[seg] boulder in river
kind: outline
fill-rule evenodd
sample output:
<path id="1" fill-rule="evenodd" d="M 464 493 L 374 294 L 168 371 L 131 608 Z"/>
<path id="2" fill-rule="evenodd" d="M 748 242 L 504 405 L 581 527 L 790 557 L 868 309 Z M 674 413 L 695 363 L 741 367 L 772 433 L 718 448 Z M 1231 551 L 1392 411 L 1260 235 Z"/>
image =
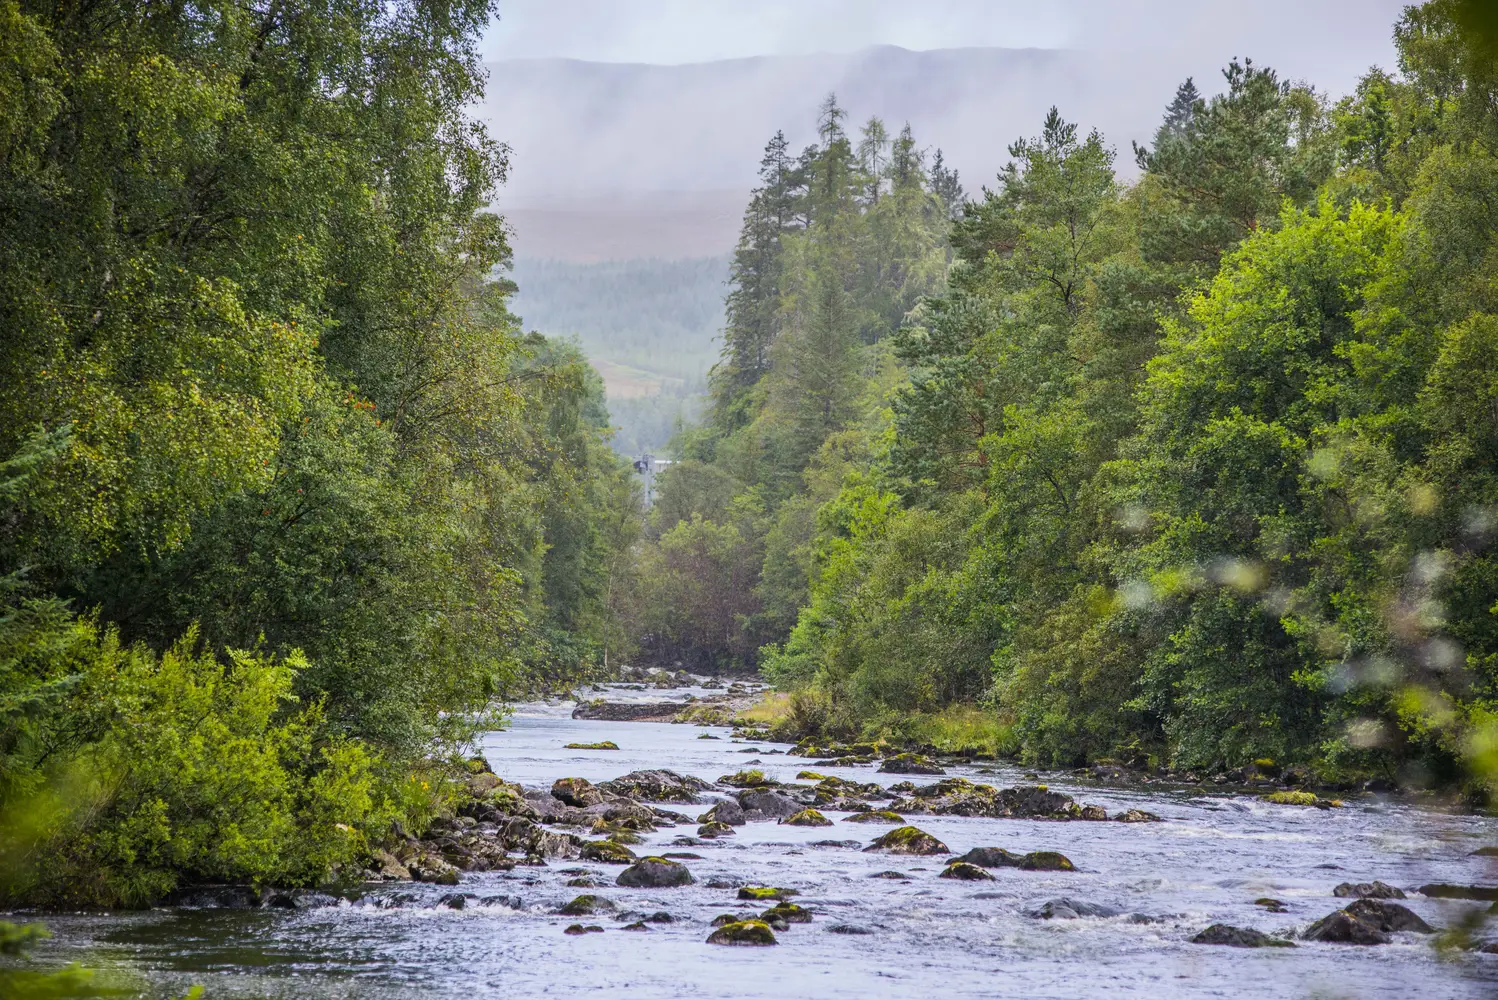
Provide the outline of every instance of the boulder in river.
<path id="1" fill-rule="evenodd" d="M 706 940 L 710 944 L 736 946 L 770 946 L 778 943 L 769 925 L 761 920 L 743 920 L 725 924 L 712 932 Z"/>
<path id="2" fill-rule="evenodd" d="M 1343 882 L 1333 889 L 1333 895 L 1338 898 L 1375 899 L 1406 899 L 1405 893 L 1398 888 L 1376 880 L 1368 883 L 1357 883 Z"/>
<path id="3" fill-rule="evenodd" d="M 1418 893 L 1431 898 L 1466 899 L 1484 901 L 1498 901 L 1498 887 L 1446 884 L 1425 884 L 1418 889 Z"/>
<path id="4" fill-rule="evenodd" d="M 1365 898 L 1355 901 L 1344 908 L 1344 912 L 1385 932 L 1411 932 L 1423 934 L 1434 933 L 1433 928 L 1414 912 L 1400 904 L 1377 898 Z"/>
<path id="5" fill-rule="evenodd" d="M 604 929 L 600 926 L 596 925 L 589 925 L 573 924 L 564 929 L 564 934 L 575 936 L 593 933 L 602 933 Z"/>
<path id="6" fill-rule="evenodd" d="M 719 802 L 697 818 L 700 823 L 720 823 L 737 826 L 747 823 L 743 807 L 736 800 L 728 799 Z"/>
<path id="7" fill-rule="evenodd" d="M 598 700 L 580 703 L 573 709 L 572 719 L 608 721 L 672 721 L 684 706 L 679 702 L 611 702 Z"/>
<path id="8" fill-rule="evenodd" d="M 601 804 L 604 800 L 604 793 L 589 781 L 581 778 L 562 778 L 555 781 L 550 791 L 554 798 L 570 806 L 581 808 Z"/>
<path id="9" fill-rule="evenodd" d="M 705 839 L 714 839 L 725 836 L 732 836 L 736 832 L 733 826 L 720 822 L 707 822 L 697 828 L 696 836 Z"/>
<path id="10" fill-rule="evenodd" d="M 626 847 L 613 841 L 606 840 L 584 842 L 580 850 L 580 857 L 584 860 L 615 864 L 628 864 L 636 860 L 636 855 Z"/>
<path id="11" fill-rule="evenodd" d="M 783 824 L 795 826 L 816 827 L 825 827 L 833 825 L 832 821 L 828 819 L 819 811 L 813 808 L 805 808 L 790 816 L 779 821 Z"/>
<path id="12" fill-rule="evenodd" d="M 698 793 L 708 789 L 712 786 L 702 779 L 684 775 L 665 769 L 635 771 L 610 781 L 601 783 L 599 787 L 606 791 L 635 800 L 647 802 L 678 802 L 692 804 L 698 802 Z"/>
<path id="13" fill-rule="evenodd" d="M 617 884 L 624 887 L 641 888 L 658 888 L 682 886 L 692 884 L 694 880 L 686 866 L 674 861 L 658 857 L 647 857 L 628 867 L 618 876 Z"/>
<path id="14" fill-rule="evenodd" d="M 1075 866 L 1067 857 L 1057 852 L 1049 851 L 1032 852 L 1021 855 L 996 847 L 973 848 L 964 855 L 950 859 L 948 864 L 966 863 L 987 868 L 1001 867 L 1035 871 L 1076 871 Z"/>
<path id="15" fill-rule="evenodd" d="M 779 920 L 788 924 L 813 922 L 811 912 L 797 904 L 783 901 L 760 914 L 760 919 L 769 922 Z"/>
<path id="16" fill-rule="evenodd" d="M 782 792 L 773 789 L 755 788 L 738 793 L 738 802 L 745 812 L 747 820 L 786 818 L 798 812 L 803 808 L 802 804 Z"/>
<path id="17" fill-rule="evenodd" d="M 1114 821 L 1127 823 L 1148 822 L 1160 822 L 1159 816 L 1144 810 L 1131 808 L 1113 817 Z"/>
<path id="18" fill-rule="evenodd" d="M 1471 852 L 1469 856 L 1476 857 L 1498 857 L 1498 846 L 1485 846 Z"/>
<path id="19" fill-rule="evenodd" d="M 621 748 L 613 741 L 601 741 L 593 743 L 570 743 L 564 745 L 564 749 L 606 751 L 617 751 Z"/>
<path id="20" fill-rule="evenodd" d="M 866 823 L 874 823 L 903 825 L 907 822 L 904 817 L 897 813 L 890 810 L 867 810 L 848 817 L 843 822 Z"/>
<path id="21" fill-rule="evenodd" d="M 947 772 L 934 762 L 927 758 L 918 754 L 910 753 L 900 753 L 885 759 L 878 770 L 883 773 L 929 775 L 943 775 Z"/>
<path id="22" fill-rule="evenodd" d="M 747 769 L 728 775 L 720 776 L 717 783 L 740 788 L 755 788 L 775 785 L 774 781 L 766 776 L 763 771 L 756 769 Z"/>
<path id="23" fill-rule="evenodd" d="M 1111 917 L 1119 915 L 1120 911 L 1113 907 L 1065 897 L 1050 900 L 1028 911 L 1026 915 L 1036 919 L 1077 919 L 1081 917 Z"/>
<path id="24" fill-rule="evenodd" d="M 1338 910 L 1312 924 L 1302 935 L 1303 939 L 1316 942 L 1367 945 L 1385 944 L 1390 942 L 1390 936 L 1376 927 L 1357 918 L 1344 910 Z"/>
<path id="25" fill-rule="evenodd" d="M 1256 930 L 1219 923 L 1210 926 L 1191 938 L 1191 944 L 1218 945 L 1243 948 L 1281 947 L 1295 947 L 1292 942 L 1273 937 Z"/>
<path id="26" fill-rule="evenodd" d="M 890 831 L 875 840 L 871 846 L 863 850 L 867 852 L 884 852 L 896 854 L 928 856 L 949 853 L 949 849 L 936 838 L 914 826 L 903 826 Z"/>
<path id="27" fill-rule="evenodd" d="M 611 901 L 603 897 L 585 894 L 577 897 L 565 904 L 557 911 L 559 915 L 570 916 L 587 916 L 602 912 L 613 912 L 617 906 Z"/>
<path id="28" fill-rule="evenodd" d="M 984 868 L 977 865 L 954 859 L 938 877 L 948 879 L 969 881 L 994 880 L 994 876 Z"/>
<path id="29" fill-rule="evenodd" d="M 741 900 L 759 901 L 768 900 L 784 900 L 799 895 L 799 890 L 778 887 L 744 886 L 738 889 L 737 898 Z"/>
<path id="30" fill-rule="evenodd" d="M 413 878 L 417 881 L 443 885 L 456 885 L 459 881 L 458 868 L 434 853 L 423 852 L 407 863 Z"/>

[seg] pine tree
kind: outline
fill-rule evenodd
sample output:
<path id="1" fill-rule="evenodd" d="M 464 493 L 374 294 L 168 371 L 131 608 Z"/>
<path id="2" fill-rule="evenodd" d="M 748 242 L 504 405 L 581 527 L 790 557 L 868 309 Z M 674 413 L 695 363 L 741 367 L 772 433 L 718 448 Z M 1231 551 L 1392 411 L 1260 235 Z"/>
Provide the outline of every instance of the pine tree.
<path id="1" fill-rule="evenodd" d="M 876 116 L 870 118 L 864 125 L 857 151 L 859 165 L 864 175 L 867 187 L 866 204 L 877 205 L 889 158 L 890 140 L 884 122 Z"/>
<path id="2" fill-rule="evenodd" d="M 959 172 L 946 166 L 942 149 L 938 148 L 935 153 L 930 174 L 930 188 L 940 202 L 949 218 L 954 220 L 961 215 L 966 196 L 960 181 Z"/>

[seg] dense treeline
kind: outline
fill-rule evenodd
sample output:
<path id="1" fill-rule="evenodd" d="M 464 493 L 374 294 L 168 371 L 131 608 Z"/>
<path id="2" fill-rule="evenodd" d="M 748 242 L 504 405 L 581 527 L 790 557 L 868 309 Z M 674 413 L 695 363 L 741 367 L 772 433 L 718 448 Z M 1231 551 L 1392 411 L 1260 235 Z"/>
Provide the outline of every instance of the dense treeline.
<path id="1" fill-rule="evenodd" d="M 667 477 L 644 552 L 646 649 L 683 660 L 758 665 L 778 684 L 799 689 L 802 724 L 843 732 L 894 727 L 953 705 L 981 704 L 1027 760 L 1058 764 L 1109 758 L 1217 769 L 1263 758 L 1311 763 L 1327 774 L 1389 773 L 1407 780 L 1455 779 L 1460 762 L 1498 754 L 1498 453 L 1497 224 L 1489 204 L 1498 184 L 1498 61 L 1477 4 L 1438 0 L 1407 12 L 1396 28 L 1399 72 L 1372 71 L 1338 102 L 1245 60 L 1228 66 L 1222 92 L 1207 98 L 1186 82 L 1150 144 L 1135 149 L 1139 180 L 1121 184 L 1111 147 L 1053 112 L 982 197 L 956 207 L 955 176 L 925 168 L 907 134 L 890 145 L 877 119 L 850 141 L 834 103 L 824 108 L 821 143 L 796 160 L 773 141 L 734 259 L 726 343 L 708 420 L 681 440 L 683 460 Z"/>
<path id="2" fill-rule="evenodd" d="M 846 112 L 830 97 L 820 110 L 819 142 L 794 155 L 782 133 L 770 140 L 732 264 L 722 360 L 710 376 L 710 420 L 684 434 L 650 523 L 650 540 L 642 547 L 635 611 L 644 654 L 706 667 L 753 663 L 757 646 L 784 635 L 807 598 L 817 507 L 837 494 L 847 470 L 867 464 L 885 394 L 899 378 L 890 338 L 912 306 L 940 288 L 947 269 L 946 228 L 959 195 L 955 177 L 937 162 L 930 170 L 908 127 L 892 138 L 882 120 L 871 118 L 853 138 L 845 128 Z"/>
<path id="3" fill-rule="evenodd" d="M 601 384 L 573 348 L 522 335 L 506 304 L 514 285 L 489 277 L 510 260 L 502 220 L 484 211 L 506 171 L 506 150 L 463 114 L 483 87 L 475 38 L 495 13 L 490 0 L 433 4 L 322 0 L 164 5 L 0 1 L 0 570 L 0 897 L 41 903 L 146 903 L 184 879 L 315 883 L 351 862 L 396 820 L 418 827 L 440 802 L 441 772 L 423 763 L 456 748 L 491 703 L 598 663 L 617 636 L 614 577 L 636 529 L 637 487 L 606 446 Z"/>

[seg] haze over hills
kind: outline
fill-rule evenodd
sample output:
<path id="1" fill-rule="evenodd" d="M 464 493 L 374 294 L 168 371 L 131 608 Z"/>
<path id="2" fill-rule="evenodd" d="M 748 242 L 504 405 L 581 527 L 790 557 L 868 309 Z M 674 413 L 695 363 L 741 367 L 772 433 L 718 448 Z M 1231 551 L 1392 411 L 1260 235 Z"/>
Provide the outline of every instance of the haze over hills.
<path id="1" fill-rule="evenodd" d="M 1099 127 L 1127 162 L 1130 142 L 1151 135 L 1176 86 L 1186 74 L 1179 63 L 1126 54 L 1057 50 L 980 48 L 922 51 L 883 46 L 846 54 L 775 56 L 673 66 L 597 63 L 562 58 L 492 62 L 484 117 L 513 151 L 511 178 L 499 203 L 517 232 L 519 254 L 582 261 L 638 257 L 706 256 L 730 250 L 764 143 L 778 129 L 784 129 L 797 150 L 814 139 L 817 104 L 831 91 L 849 111 L 851 128 L 877 113 L 894 130 L 908 120 L 922 146 L 942 150 L 973 191 L 996 175 L 1014 139 L 1034 134 L 1052 103 L 1085 128 Z M 1215 89 L 1217 80 L 1202 80 L 1203 90 Z"/>

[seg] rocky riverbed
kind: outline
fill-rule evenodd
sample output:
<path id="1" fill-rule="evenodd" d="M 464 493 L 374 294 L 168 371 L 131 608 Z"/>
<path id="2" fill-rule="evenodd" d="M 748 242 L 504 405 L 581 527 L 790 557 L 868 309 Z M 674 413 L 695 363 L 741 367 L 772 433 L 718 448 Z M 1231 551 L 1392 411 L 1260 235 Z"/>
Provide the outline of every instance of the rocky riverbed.
<path id="1" fill-rule="evenodd" d="M 1300 791 L 1262 775 L 1236 775 L 1264 786 L 1182 786 L 1157 778 L 1029 774 L 1000 763 L 900 754 L 881 747 L 794 747 L 735 737 L 726 727 L 573 718 L 577 704 L 524 706 L 508 730 L 485 735 L 460 813 L 377 857 L 368 885 L 344 896 L 199 888 L 148 914 L 60 916 L 47 957 L 109 963 L 163 997 L 202 982 L 212 997 L 598 996 L 603 997 L 1170 997 L 1490 997 L 1498 994 L 1498 956 L 1479 949 L 1498 935 L 1498 919 L 1466 936 L 1463 949 L 1435 948 L 1491 906 L 1498 877 L 1498 821 L 1430 810 L 1373 794 Z M 604 705 L 660 701 L 661 687 L 639 684 L 598 693 Z M 687 707 L 717 694 L 681 685 L 669 697 Z"/>

